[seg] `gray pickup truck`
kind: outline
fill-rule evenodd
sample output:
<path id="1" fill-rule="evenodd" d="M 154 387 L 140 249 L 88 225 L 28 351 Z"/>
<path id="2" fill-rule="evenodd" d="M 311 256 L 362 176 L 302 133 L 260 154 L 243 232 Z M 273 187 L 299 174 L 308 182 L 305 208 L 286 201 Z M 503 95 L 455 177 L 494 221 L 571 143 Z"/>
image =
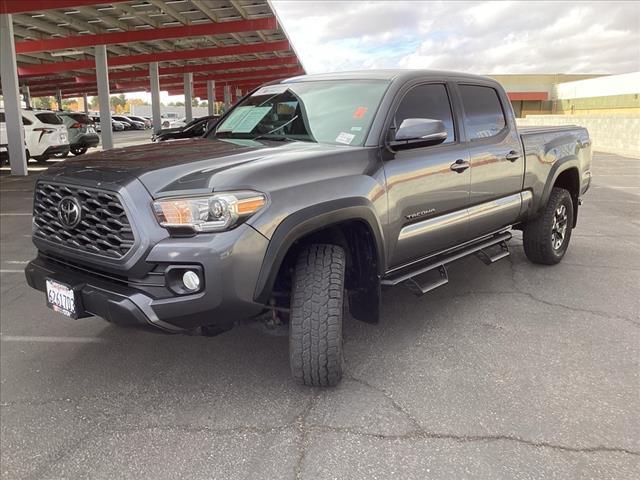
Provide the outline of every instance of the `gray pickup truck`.
<path id="1" fill-rule="evenodd" d="M 446 264 L 473 254 L 488 264 L 507 256 L 511 229 L 523 230 L 524 251 L 531 261 L 548 265 L 558 263 L 566 253 L 581 201 L 591 182 L 591 149 L 587 130 L 577 127 L 528 129 L 518 132 L 507 95 L 498 83 L 488 78 L 448 72 L 400 70 L 301 76 L 263 86 L 247 95 L 201 138 L 109 150 L 55 165 L 38 178 L 35 190 L 32 237 L 39 254 L 26 268 L 27 283 L 45 293 L 48 306 L 75 319 L 95 314 L 117 325 L 152 327 L 167 332 L 214 335 L 249 317 L 289 326 L 291 374 L 302 384 L 326 386 L 338 383 L 342 375 L 342 320 L 348 312 L 358 320 L 377 323 L 382 287 L 403 284 L 419 295 L 448 282 Z"/>

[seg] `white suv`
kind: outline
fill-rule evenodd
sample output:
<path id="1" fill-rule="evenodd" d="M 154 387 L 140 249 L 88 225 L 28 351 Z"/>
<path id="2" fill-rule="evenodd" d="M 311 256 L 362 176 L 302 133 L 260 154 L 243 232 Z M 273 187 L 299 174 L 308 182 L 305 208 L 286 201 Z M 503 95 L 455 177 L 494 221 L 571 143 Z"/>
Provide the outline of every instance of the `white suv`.
<path id="1" fill-rule="evenodd" d="M 56 154 L 68 154 L 69 148 L 68 134 L 67 129 L 62 120 L 55 112 L 44 110 L 30 110 L 22 109 L 26 148 L 29 156 L 40 162 L 44 162 L 49 158 Z"/>

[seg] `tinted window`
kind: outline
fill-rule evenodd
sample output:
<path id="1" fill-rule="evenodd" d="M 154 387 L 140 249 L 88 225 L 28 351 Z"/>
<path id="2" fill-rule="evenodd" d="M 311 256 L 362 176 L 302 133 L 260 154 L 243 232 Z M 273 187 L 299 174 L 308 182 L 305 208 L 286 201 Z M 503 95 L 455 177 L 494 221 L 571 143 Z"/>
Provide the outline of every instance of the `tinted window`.
<path id="1" fill-rule="evenodd" d="M 34 115 L 43 123 L 48 124 L 53 124 L 57 125 L 63 123 L 60 117 L 54 113 L 48 112 L 44 113 L 38 113 Z"/>
<path id="2" fill-rule="evenodd" d="M 450 143 L 455 141 L 455 136 L 452 112 L 446 88 L 444 84 L 417 85 L 407 93 L 403 99 L 396 113 L 395 122 L 396 127 L 400 126 L 403 120 L 410 118 L 423 118 L 440 120 L 444 123 L 447 133 L 447 137 L 444 143 Z"/>
<path id="3" fill-rule="evenodd" d="M 4 112 L 0 112 L 0 123 L 5 123 L 5 116 Z"/>
<path id="4" fill-rule="evenodd" d="M 465 114 L 465 124 L 468 135 L 470 139 L 486 138 L 498 134 L 506 125 L 504 115 L 497 92 L 493 88 L 481 86 L 467 85 L 461 85 L 460 88 Z"/>
<path id="5" fill-rule="evenodd" d="M 24 117 L 22 117 L 23 125 L 30 125 L 33 123 L 30 120 Z"/>
<path id="6" fill-rule="evenodd" d="M 70 114 L 69 117 L 70 117 L 77 122 L 87 124 L 92 124 L 93 120 L 88 117 L 87 115 L 83 114 Z"/>

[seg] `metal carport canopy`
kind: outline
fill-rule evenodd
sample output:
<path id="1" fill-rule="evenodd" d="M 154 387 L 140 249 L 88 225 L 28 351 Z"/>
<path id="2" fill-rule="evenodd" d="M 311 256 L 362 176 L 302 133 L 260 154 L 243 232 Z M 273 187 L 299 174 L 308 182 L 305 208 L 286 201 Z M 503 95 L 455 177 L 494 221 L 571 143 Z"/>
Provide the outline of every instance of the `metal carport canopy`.
<path id="1" fill-rule="evenodd" d="M 301 62 L 276 16 L 269 0 L 125 0 L 108 2 L 97 0 L 0 0 L 0 14 L 3 18 L 2 67 L 13 63 L 17 76 L 15 86 L 32 97 L 57 95 L 61 98 L 86 94 L 99 96 L 103 126 L 103 148 L 111 148 L 110 124 L 108 94 L 148 90 L 152 92 L 152 98 L 159 98 L 159 88 L 168 89 L 172 94 L 191 93 L 202 97 L 208 90 L 220 99 L 224 93 L 235 95 L 237 88 L 244 92 L 264 82 L 306 73 Z M 5 107 L 14 89 L 11 72 L 3 72 L 2 83 Z M 14 162 L 15 150 L 20 143 L 15 142 L 14 148 L 9 147 L 13 173 L 26 173 L 26 162 Z M 4 52 L 7 33 L 4 25 L 11 26 L 14 45 L 11 52 Z M 21 118 L 7 118 L 7 129 L 17 133 L 8 123 L 18 123 L 22 131 Z M 159 128 L 159 114 L 154 125 Z"/>

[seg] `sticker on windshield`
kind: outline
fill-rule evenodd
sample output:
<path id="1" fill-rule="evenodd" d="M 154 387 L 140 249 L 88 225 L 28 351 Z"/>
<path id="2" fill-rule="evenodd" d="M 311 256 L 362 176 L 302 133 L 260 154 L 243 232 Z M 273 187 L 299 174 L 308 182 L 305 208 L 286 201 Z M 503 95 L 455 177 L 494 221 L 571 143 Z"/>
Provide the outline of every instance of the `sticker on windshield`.
<path id="1" fill-rule="evenodd" d="M 367 107 L 361 106 L 355 110 L 353 114 L 353 118 L 358 119 L 359 119 L 363 118 L 366 113 L 368 109 Z"/>
<path id="2" fill-rule="evenodd" d="M 350 131 L 353 131 L 357 132 L 362 131 L 362 127 L 360 126 L 354 126 L 350 128 Z"/>
<path id="3" fill-rule="evenodd" d="M 270 85 L 262 87 L 252 94 L 252 96 L 269 95 L 279 94 L 284 92 L 290 87 L 286 84 L 278 84 L 274 85 Z"/>
<path id="4" fill-rule="evenodd" d="M 335 141 L 338 143 L 345 144 L 349 145 L 353 140 L 356 136 L 353 134 L 348 133 L 344 132 L 340 132 L 340 134 L 336 137 Z"/>

